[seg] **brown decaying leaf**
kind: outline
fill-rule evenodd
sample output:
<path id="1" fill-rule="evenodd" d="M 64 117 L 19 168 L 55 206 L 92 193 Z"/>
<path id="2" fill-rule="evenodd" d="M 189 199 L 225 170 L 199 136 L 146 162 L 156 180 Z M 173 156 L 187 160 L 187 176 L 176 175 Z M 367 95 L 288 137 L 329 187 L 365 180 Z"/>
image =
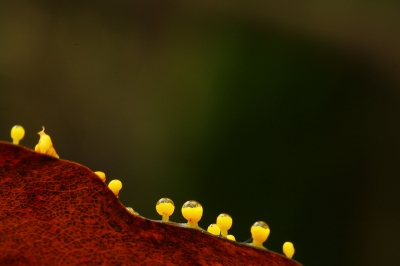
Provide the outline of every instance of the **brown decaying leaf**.
<path id="1" fill-rule="evenodd" d="M 10 143 L 0 142 L 0 265 L 271 265 L 298 266 L 298 263 L 274 252 L 258 249 L 216 237 L 200 231 L 154 221 L 130 214 L 108 188 L 90 169 L 73 162 L 56 159 Z"/>

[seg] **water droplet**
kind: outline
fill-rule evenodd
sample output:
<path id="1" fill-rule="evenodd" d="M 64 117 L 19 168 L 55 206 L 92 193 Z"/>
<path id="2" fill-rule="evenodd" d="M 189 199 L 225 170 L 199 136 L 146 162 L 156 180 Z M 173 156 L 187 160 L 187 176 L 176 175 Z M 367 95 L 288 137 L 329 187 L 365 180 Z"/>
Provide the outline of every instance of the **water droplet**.
<path id="1" fill-rule="evenodd" d="M 259 221 L 255 223 L 254 223 L 252 227 L 251 228 L 251 232 L 253 240 L 252 245 L 256 247 L 263 248 L 263 244 L 269 236 L 270 232 L 269 226 L 264 222 L 263 221 Z"/>
<path id="2" fill-rule="evenodd" d="M 162 221 L 164 222 L 168 222 L 169 220 L 169 215 L 170 217 L 173 213 L 175 208 L 174 204 L 172 200 L 168 198 L 162 198 L 157 202 L 156 207 L 156 209 L 158 213 L 158 214 L 162 216 Z"/>
<path id="3" fill-rule="evenodd" d="M 203 209 L 200 203 L 196 201 L 192 200 L 190 200 L 183 204 L 182 209 L 182 214 L 184 218 L 188 221 L 187 224 L 188 227 L 195 228 L 199 229 L 198 222 L 199 222 L 201 218 L 203 213 Z"/>

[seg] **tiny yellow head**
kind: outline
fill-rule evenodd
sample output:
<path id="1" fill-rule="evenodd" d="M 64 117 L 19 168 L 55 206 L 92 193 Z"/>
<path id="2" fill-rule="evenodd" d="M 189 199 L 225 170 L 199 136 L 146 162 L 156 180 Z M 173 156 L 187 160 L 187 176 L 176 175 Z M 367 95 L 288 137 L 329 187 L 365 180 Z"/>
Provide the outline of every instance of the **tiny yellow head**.
<path id="1" fill-rule="evenodd" d="M 263 244 L 267 239 L 270 233 L 270 229 L 268 225 L 264 222 L 263 221 L 259 221 L 255 223 L 254 223 L 252 227 L 251 228 L 251 232 L 253 240 L 253 241 L 252 245 L 258 247 L 263 248 Z"/>
<path id="2" fill-rule="evenodd" d="M 220 228 L 216 225 L 218 224 L 212 224 L 207 228 L 207 232 L 208 232 L 214 235 L 219 236 L 220 234 Z"/>
<path id="3" fill-rule="evenodd" d="M 100 171 L 95 171 L 97 172 L 93 172 L 104 182 L 106 181 L 106 176 L 104 172 Z"/>
<path id="4" fill-rule="evenodd" d="M 227 239 L 228 239 L 232 241 L 236 241 L 235 237 L 233 235 L 229 234 L 228 236 L 227 234 Z"/>
<path id="5" fill-rule="evenodd" d="M 203 213 L 203 209 L 200 203 L 196 201 L 192 200 L 190 200 L 183 204 L 182 209 L 181 209 L 183 217 L 188 221 L 187 225 L 190 227 L 195 228 L 199 228 L 198 226 L 198 222 L 199 222 L 201 218 Z"/>
<path id="6" fill-rule="evenodd" d="M 295 250 L 293 244 L 290 242 L 285 242 L 283 245 L 283 252 L 288 258 L 292 258 L 295 252 Z"/>
<path id="7" fill-rule="evenodd" d="M 19 141 L 24 138 L 25 132 L 25 131 L 23 127 L 19 125 L 15 125 L 11 130 L 11 138 L 13 139 L 13 143 L 15 144 L 19 144 Z"/>
<path id="8" fill-rule="evenodd" d="M 116 179 L 111 181 L 110 182 L 108 185 L 109 189 L 114 193 L 117 198 L 119 194 L 119 192 L 122 188 L 122 182 L 119 180 Z"/>
<path id="9" fill-rule="evenodd" d="M 221 234 L 223 237 L 227 237 L 227 233 L 230 228 L 231 228 L 232 224 L 232 220 L 231 216 L 225 213 L 221 213 L 217 218 L 217 224 L 218 226 L 221 230 Z"/>
<path id="10" fill-rule="evenodd" d="M 172 200 L 168 198 L 162 198 L 157 202 L 156 207 L 156 209 L 158 213 L 158 214 L 162 216 L 162 221 L 164 222 L 168 222 L 169 220 L 169 215 L 170 217 L 173 213 L 175 208 L 174 204 Z"/>

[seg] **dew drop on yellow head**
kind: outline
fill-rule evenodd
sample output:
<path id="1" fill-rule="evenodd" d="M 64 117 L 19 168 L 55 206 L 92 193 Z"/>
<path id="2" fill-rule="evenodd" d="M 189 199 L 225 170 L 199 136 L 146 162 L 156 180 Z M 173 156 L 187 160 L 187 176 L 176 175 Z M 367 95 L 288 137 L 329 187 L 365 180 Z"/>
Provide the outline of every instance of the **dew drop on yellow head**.
<path id="1" fill-rule="evenodd" d="M 259 222 L 254 223 L 252 227 L 251 228 L 251 232 L 253 240 L 252 245 L 256 247 L 263 248 L 263 244 L 267 239 L 270 233 L 270 231 L 269 227 L 266 223 L 262 221 L 257 221 Z"/>
<path id="2" fill-rule="evenodd" d="M 11 130 L 11 138 L 13 139 L 13 143 L 15 144 L 19 144 L 19 141 L 22 140 L 25 134 L 25 131 L 23 127 L 19 125 L 15 125 Z"/>
<path id="3" fill-rule="evenodd" d="M 183 217 L 188 221 L 187 224 L 188 227 L 197 228 L 199 228 L 198 223 L 202 217 L 203 211 L 201 204 L 196 201 L 192 200 L 190 200 L 183 204 L 182 209 L 181 209 Z"/>
<path id="4" fill-rule="evenodd" d="M 169 220 L 169 215 L 170 217 L 173 213 L 175 208 L 174 204 L 172 200 L 168 198 L 162 198 L 157 202 L 156 207 L 156 209 L 158 213 L 158 214 L 162 216 L 162 221 L 164 222 L 168 222 Z"/>

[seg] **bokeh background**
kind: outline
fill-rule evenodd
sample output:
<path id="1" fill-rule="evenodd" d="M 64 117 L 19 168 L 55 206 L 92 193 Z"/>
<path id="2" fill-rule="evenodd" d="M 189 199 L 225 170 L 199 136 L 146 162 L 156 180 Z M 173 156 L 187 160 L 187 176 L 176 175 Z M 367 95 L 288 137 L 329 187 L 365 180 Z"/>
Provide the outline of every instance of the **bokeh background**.
<path id="1" fill-rule="evenodd" d="M 265 220 L 272 230 L 265 247 L 280 253 L 284 241 L 292 241 L 296 248 L 295 259 L 305 265 L 399 265 L 400 215 L 400 4 L 396 1 L 301 1 L 268 3 L 264 1 L 32 1 L 0 1 L 0 140 L 10 140 L 9 131 L 14 124 L 22 124 L 27 132 L 22 144 L 33 148 L 39 139 L 37 133 L 44 124 L 60 156 L 106 173 L 108 180 L 119 178 L 123 183 L 120 200 L 147 218 L 159 219 L 154 205 L 161 196 L 173 199 L 177 207 L 172 221 L 184 222 L 179 209 L 186 200 L 196 199 L 205 209 L 200 225 L 206 229 L 222 211 L 233 216 L 232 232 L 240 242 L 248 239 L 250 226 L 257 220 Z"/>

